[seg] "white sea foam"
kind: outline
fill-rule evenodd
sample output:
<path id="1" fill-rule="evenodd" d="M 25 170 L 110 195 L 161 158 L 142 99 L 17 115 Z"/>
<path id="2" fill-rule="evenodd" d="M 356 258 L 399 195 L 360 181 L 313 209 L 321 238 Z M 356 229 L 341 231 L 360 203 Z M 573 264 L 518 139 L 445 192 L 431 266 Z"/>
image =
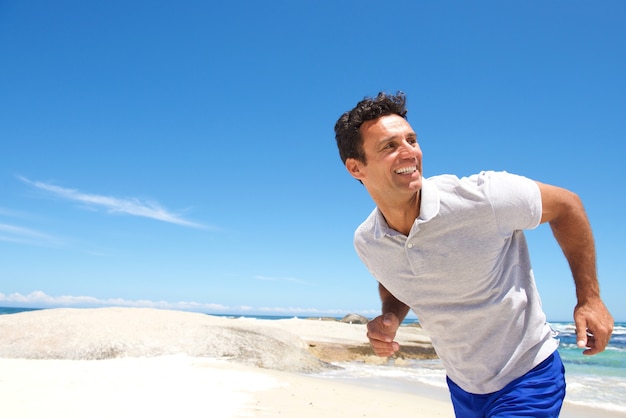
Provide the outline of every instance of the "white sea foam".
<path id="1" fill-rule="evenodd" d="M 626 381 L 620 378 L 584 376 L 577 375 L 567 377 L 567 389 L 566 402 L 577 405 L 605 409 L 611 411 L 626 413 Z"/>
<path id="2" fill-rule="evenodd" d="M 344 380 L 360 380 L 365 379 L 369 380 L 375 378 L 392 379 L 399 382 L 409 383 L 413 382 L 425 384 L 440 388 L 447 388 L 445 376 L 445 372 L 439 360 L 421 360 L 417 361 L 411 361 L 404 365 L 391 364 L 379 365 L 366 364 L 358 362 L 352 362 L 336 363 L 341 369 L 326 371 L 321 374 L 321 376 L 331 378 L 338 378 Z"/>
<path id="3" fill-rule="evenodd" d="M 411 392 L 411 384 L 427 385 L 437 389 L 447 389 L 445 372 L 439 360 L 413 360 L 403 365 L 399 365 L 392 362 L 382 365 L 374 365 L 355 362 L 335 363 L 342 368 L 321 373 L 322 377 L 378 387 L 388 387 L 392 389 L 400 389 Z M 613 377 L 588 375 L 577 373 L 566 373 L 567 393 L 565 401 L 575 405 L 604 409 L 608 411 L 626 412 L 626 379 L 619 376 Z"/>

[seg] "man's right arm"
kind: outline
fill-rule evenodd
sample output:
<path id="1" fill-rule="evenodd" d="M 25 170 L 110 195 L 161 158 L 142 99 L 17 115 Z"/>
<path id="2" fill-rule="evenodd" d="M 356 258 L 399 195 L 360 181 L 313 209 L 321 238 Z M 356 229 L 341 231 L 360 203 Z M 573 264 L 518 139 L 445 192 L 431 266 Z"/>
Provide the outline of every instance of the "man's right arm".
<path id="1" fill-rule="evenodd" d="M 368 323 L 367 327 L 368 331 L 367 336 L 377 356 L 388 357 L 392 355 L 400 349 L 399 344 L 393 340 L 401 323 L 409 312 L 410 308 L 405 304 L 393 296 L 383 285 L 379 283 L 379 292 L 382 303 L 382 315 L 378 316 Z"/>
<path id="2" fill-rule="evenodd" d="M 541 222 L 549 222 L 551 229 L 569 264 L 574 280 L 578 302 L 574 311 L 574 317 L 579 347 L 587 349 L 582 354 L 589 355 L 596 354 L 604 350 L 608 344 L 614 327 L 614 322 L 613 318 L 600 297 L 600 290 L 598 281 L 595 254 L 595 246 L 591 227 L 580 198 L 571 191 L 558 187 L 537 182 L 541 193 L 542 207 L 542 215 Z"/>

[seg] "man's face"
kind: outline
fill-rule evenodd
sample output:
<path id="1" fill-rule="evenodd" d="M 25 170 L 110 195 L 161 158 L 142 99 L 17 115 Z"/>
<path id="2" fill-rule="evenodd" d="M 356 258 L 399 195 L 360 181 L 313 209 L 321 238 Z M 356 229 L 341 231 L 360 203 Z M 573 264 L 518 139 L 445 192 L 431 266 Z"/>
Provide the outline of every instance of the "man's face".
<path id="1" fill-rule="evenodd" d="M 422 181 L 422 153 L 417 142 L 417 136 L 407 121 L 403 118 L 395 114 L 364 122 L 360 128 L 366 160 L 365 164 L 355 159 L 347 159 L 346 164 L 347 169 L 354 177 L 362 182 L 374 198 L 388 196 L 400 197 L 404 194 L 413 195 L 421 189 Z"/>

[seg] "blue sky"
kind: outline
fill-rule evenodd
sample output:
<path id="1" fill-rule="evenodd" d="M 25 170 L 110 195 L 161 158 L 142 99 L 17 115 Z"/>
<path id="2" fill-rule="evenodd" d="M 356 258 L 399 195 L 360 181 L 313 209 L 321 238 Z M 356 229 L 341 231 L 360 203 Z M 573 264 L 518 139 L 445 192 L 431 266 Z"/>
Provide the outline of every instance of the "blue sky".
<path id="1" fill-rule="evenodd" d="M 583 198 L 596 236 L 602 293 L 616 319 L 626 320 L 624 183 L 619 173 L 626 156 L 626 4 L 622 1 L 480 2 L 420 1 L 232 1 L 0 1 L 0 306 L 151 306 L 234 314 L 339 315 L 355 311 L 373 317 L 379 310 L 376 284 L 353 251 L 352 232 L 374 207 L 364 188 L 347 174 L 337 154 L 333 129 L 337 117 L 365 96 L 403 90 L 408 98 L 409 120 L 419 136 L 426 176 L 447 173 L 469 175 L 482 170 L 504 170 L 571 189 Z M 528 233 L 536 278 L 549 320 L 569 320 L 576 300 L 568 267 L 546 224 Z"/>

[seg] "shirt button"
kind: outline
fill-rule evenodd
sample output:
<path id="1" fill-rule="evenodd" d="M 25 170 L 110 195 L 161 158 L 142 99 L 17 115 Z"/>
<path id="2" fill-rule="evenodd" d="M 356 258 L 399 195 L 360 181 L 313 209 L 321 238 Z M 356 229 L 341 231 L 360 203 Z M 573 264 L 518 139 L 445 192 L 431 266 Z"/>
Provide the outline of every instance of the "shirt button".
<path id="1" fill-rule="evenodd" d="M 411 243 L 409 243 L 408 246 L 408 248 L 413 248 L 413 244 Z"/>

